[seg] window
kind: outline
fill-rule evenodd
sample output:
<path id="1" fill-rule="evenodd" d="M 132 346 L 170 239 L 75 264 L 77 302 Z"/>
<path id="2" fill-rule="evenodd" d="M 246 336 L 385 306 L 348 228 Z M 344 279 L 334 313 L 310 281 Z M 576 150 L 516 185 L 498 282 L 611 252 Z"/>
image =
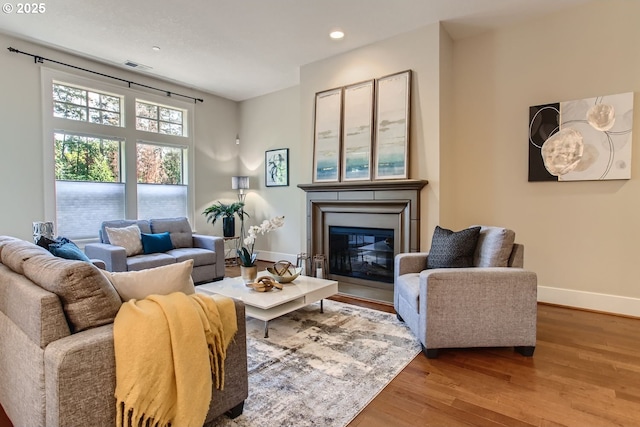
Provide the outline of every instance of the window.
<path id="1" fill-rule="evenodd" d="M 137 143 L 138 219 L 148 219 L 160 217 L 171 217 L 186 216 L 187 196 L 187 187 L 183 179 L 185 165 L 184 160 L 186 152 L 185 148 L 176 147 L 147 143 Z"/>
<path id="2" fill-rule="evenodd" d="M 55 117 L 101 124 L 112 126 L 121 126 L 121 97 L 62 84 L 53 83 L 53 113 Z"/>
<path id="3" fill-rule="evenodd" d="M 140 91 L 42 67 L 43 119 L 45 167 L 45 218 L 55 221 L 57 234 L 81 242 L 95 241 L 98 237 L 101 221 L 116 219 L 142 219 L 180 216 L 193 217 L 193 192 L 189 185 L 192 180 L 193 138 L 188 135 L 194 109 L 192 104 L 145 93 L 145 101 L 140 99 Z"/>
<path id="4" fill-rule="evenodd" d="M 181 110 L 137 100 L 136 103 L 136 129 L 138 130 L 156 133 L 181 136 L 184 136 L 183 111 Z"/>
<path id="5" fill-rule="evenodd" d="M 68 133 L 56 132 L 54 136 L 55 164 L 55 174 L 56 218 L 58 234 L 78 239 L 94 237 L 104 218 L 124 218 L 125 210 L 125 189 L 121 179 L 121 153 L 122 141 L 94 136 L 86 136 Z"/>
<path id="6" fill-rule="evenodd" d="M 106 139 L 99 137 L 83 136 L 56 132 L 54 136 L 55 150 L 55 172 L 56 180 L 107 182 L 120 182 L 120 150 L 121 141 L 113 139 Z"/>

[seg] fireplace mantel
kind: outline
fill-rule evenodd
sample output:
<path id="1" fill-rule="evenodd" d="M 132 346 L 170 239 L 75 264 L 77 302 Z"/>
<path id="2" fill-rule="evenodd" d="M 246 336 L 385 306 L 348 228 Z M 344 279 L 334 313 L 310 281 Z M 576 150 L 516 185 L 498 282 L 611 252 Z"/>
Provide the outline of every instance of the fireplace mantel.
<path id="1" fill-rule="evenodd" d="M 394 191 L 399 190 L 420 190 L 429 182 L 425 180 L 405 179 L 400 180 L 361 181 L 337 182 L 325 182 L 305 184 L 300 184 L 297 186 L 306 192 L 346 191 L 357 191 L 390 190 Z"/>
<path id="2" fill-rule="evenodd" d="M 420 234 L 420 194 L 423 187 L 429 183 L 425 180 L 403 179 L 401 180 L 359 181 L 301 184 L 297 186 L 306 192 L 307 208 L 307 252 L 312 256 L 318 254 L 329 254 L 329 231 L 332 226 L 390 229 L 394 232 L 393 254 L 418 251 Z M 339 281 L 339 290 L 348 284 L 390 290 L 392 295 L 392 285 L 366 280 L 357 280 L 337 275 L 332 275 L 330 268 L 329 277 Z"/>

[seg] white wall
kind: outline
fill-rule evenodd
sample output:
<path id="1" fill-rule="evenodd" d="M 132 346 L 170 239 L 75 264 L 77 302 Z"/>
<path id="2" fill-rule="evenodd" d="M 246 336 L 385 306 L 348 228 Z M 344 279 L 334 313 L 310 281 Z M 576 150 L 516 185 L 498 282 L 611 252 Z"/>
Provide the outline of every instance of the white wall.
<path id="1" fill-rule="evenodd" d="M 297 254 L 306 250 L 299 237 L 305 233 L 304 192 L 296 186 L 301 183 L 301 172 L 308 167 L 306 159 L 301 157 L 301 146 L 304 144 L 300 137 L 300 99 L 299 86 L 240 102 L 240 150 L 238 174 L 250 176 L 250 189 L 247 194 L 246 201 L 247 211 L 251 217 L 245 221 L 246 227 L 260 224 L 263 220 L 285 215 L 285 226 L 258 238 L 255 244 L 259 259 L 277 261 L 285 259 L 295 262 Z M 289 185 L 280 187 L 265 187 L 265 150 L 289 148 Z"/>
<path id="2" fill-rule="evenodd" d="M 452 171 L 453 185 L 445 210 L 448 214 L 447 223 L 455 227 L 463 227 L 476 223 L 503 225 L 516 230 L 517 240 L 525 244 L 525 267 L 538 273 L 539 299 L 543 301 L 640 316 L 640 267 L 637 244 L 640 239 L 640 148 L 638 144 L 639 126 L 640 52 L 637 47 L 640 40 L 640 2 L 612 0 L 600 1 L 480 36 L 454 43 L 454 134 L 452 151 L 442 162 L 441 168 Z M 635 92 L 635 128 L 633 142 L 632 176 L 630 180 L 594 182 L 527 182 L 528 158 L 528 107 L 558 101 L 566 101 L 623 92 Z"/>
<path id="3" fill-rule="evenodd" d="M 191 223 L 197 231 L 221 235 L 221 231 L 212 228 L 201 214 L 202 210 L 212 202 L 224 196 L 235 199 L 235 193 L 231 190 L 230 178 L 236 168 L 230 166 L 230 159 L 237 159 L 237 149 L 234 142 L 238 124 L 237 102 L 206 94 L 125 70 L 113 67 L 0 34 L 0 43 L 4 48 L 0 50 L 0 93 L 2 97 L 0 104 L 0 143 L 4 151 L 0 159 L 0 197 L 3 202 L 0 211 L 0 234 L 13 236 L 28 240 L 32 239 L 31 222 L 45 219 L 44 203 L 43 143 L 40 66 L 77 73 L 82 76 L 100 78 L 94 75 L 47 62 L 43 65 L 35 64 L 32 57 L 9 52 L 6 48 L 10 46 L 22 51 L 137 82 L 183 94 L 205 99 L 195 106 L 195 212 Z M 114 80 L 102 79 L 113 84 Z"/>

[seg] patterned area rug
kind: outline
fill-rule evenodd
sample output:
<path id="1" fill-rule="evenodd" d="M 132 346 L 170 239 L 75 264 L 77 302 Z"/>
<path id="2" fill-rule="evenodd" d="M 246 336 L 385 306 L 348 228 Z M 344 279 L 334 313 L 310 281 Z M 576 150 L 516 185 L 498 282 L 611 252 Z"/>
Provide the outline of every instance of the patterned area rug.
<path id="1" fill-rule="evenodd" d="M 249 396 L 245 403 L 244 414 L 232 421 L 225 416 L 216 419 L 216 426 L 245 427 L 320 426 L 324 427 L 345 426 L 420 352 L 420 344 L 402 322 L 398 321 L 395 315 L 329 300 L 324 300 L 324 313 L 319 313 L 319 302 L 269 322 L 269 338 L 264 338 L 264 322 L 251 319 L 247 322 L 248 346 Z"/>

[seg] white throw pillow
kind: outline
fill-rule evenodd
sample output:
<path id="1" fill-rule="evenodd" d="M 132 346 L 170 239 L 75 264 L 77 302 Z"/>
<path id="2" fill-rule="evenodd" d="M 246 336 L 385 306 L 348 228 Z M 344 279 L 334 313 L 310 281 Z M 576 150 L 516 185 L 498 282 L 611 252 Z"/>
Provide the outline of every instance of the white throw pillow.
<path id="1" fill-rule="evenodd" d="M 194 294 L 195 290 L 194 283 L 191 276 L 193 265 L 193 260 L 188 260 L 182 262 L 154 268 L 137 271 L 121 272 L 113 272 L 103 271 L 117 291 L 123 302 L 133 299 L 143 299 L 152 294 L 166 295 L 176 292 L 182 292 L 186 294 Z"/>
<path id="2" fill-rule="evenodd" d="M 489 226 L 481 226 L 481 228 L 474 258 L 474 265 L 477 267 L 507 267 L 508 263 L 513 247 L 515 240 L 515 231 L 501 227 Z"/>
<path id="3" fill-rule="evenodd" d="M 136 224 L 125 227 L 116 228 L 108 227 L 104 227 L 109 240 L 112 245 L 120 246 L 124 248 L 127 256 L 134 256 L 142 253 L 143 249 L 141 239 L 141 232 L 139 227 Z"/>

